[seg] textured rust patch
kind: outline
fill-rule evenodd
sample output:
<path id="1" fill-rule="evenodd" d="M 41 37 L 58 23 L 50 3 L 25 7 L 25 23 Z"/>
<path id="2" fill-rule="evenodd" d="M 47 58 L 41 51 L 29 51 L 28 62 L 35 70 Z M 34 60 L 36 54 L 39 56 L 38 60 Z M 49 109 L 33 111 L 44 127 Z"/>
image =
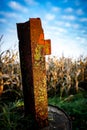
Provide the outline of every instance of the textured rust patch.
<path id="1" fill-rule="evenodd" d="M 38 123 L 38 124 L 40 127 L 44 127 L 48 125 L 48 104 L 47 95 L 46 78 L 45 60 L 45 56 L 47 53 L 47 55 L 51 53 L 50 40 L 45 40 L 44 37 L 44 33 L 42 27 L 40 18 L 30 18 L 29 22 L 17 24 L 18 35 L 19 41 L 19 45 L 20 59 L 21 65 L 22 79 L 23 87 L 24 99 L 25 113 L 26 115 L 31 113 L 35 118 Z"/>

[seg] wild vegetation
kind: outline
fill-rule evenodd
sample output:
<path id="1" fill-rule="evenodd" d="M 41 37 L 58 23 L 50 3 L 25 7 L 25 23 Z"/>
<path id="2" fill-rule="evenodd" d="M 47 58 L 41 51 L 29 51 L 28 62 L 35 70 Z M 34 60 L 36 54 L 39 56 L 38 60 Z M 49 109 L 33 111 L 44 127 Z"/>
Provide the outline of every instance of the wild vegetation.
<path id="1" fill-rule="evenodd" d="M 86 130 L 87 128 L 87 57 L 80 56 L 77 60 L 73 60 L 72 58 L 66 58 L 63 56 L 59 59 L 55 57 L 53 58 L 49 58 L 47 64 L 47 82 L 48 94 L 49 104 L 51 104 L 57 106 L 58 106 L 68 113 L 69 117 L 70 116 L 72 123 L 72 130 Z"/>
<path id="2" fill-rule="evenodd" d="M 58 106 L 68 113 L 69 117 L 70 116 L 72 123 L 72 130 L 86 130 L 87 126 L 87 57 L 82 57 L 84 56 L 79 57 L 79 59 L 75 60 L 70 59 L 72 58 L 66 58 L 63 56 L 59 59 L 55 57 L 53 58 L 49 58 L 47 64 L 47 80 L 49 105 L 50 104 L 57 106 Z"/>
<path id="3" fill-rule="evenodd" d="M 63 56 L 60 58 L 55 57 L 51 58 L 49 57 L 46 63 L 47 86 L 48 98 L 49 104 L 52 104 L 60 107 L 66 111 L 69 115 L 72 121 L 73 129 L 74 130 L 86 130 L 87 126 L 87 57 L 80 56 L 77 60 L 73 60 L 72 58 L 66 58 Z M 0 54 L 0 129 L 3 130 L 23 130 L 30 129 L 33 125 L 34 127 L 34 122 L 32 118 L 28 117 L 24 118 L 24 116 L 23 111 L 24 113 L 23 105 L 24 107 L 23 100 L 22 87 L 20 65 L 18 57 L 18 52 L 13 50 L 6 50 L 5 52 L 1 51 Z M 0 41 L 1 43 L 2 38 L 1 36 Z"/>
<path id="4" fill-rule="evenodd" d="M 61 97 L 65 96 L 63 95 L 69 96 L 70 94 L 74 94 L 79 92 L 79 90 L 87 90 L 87 83 L 86 85 L 87 81 L 87 57 L 80 56 L 77 60 L 73 60 L 70 58 L 66 58 L 63 56 L 59 59 L 55 57 L 53 58 L 48 58 L 47 67 L 47 80 L 48 92 L 48 96 L 52 96 L 59 95 Z"/>

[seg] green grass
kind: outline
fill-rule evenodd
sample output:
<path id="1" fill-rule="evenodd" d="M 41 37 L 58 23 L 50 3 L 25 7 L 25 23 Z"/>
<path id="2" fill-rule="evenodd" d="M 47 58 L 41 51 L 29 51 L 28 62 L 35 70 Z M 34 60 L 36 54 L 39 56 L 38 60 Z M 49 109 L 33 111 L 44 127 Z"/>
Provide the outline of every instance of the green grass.
<path id="1" fill-rule="evenodd" d="M 57 106 L 58 106 L 64 110 L 70 117 L 72 121 L 72 125 L 73 129 L 71 130 L 86 130 L 87 126 L 87 92 L 79 92 L 78 94 L 67 96 L 69 97 L 61 97 L 61 98 L 57 96 L 48 99 L 50 105 L 51 104 Z M 14 102 L 11 102 L 10 100 L 5 103 L 3 103 L 3 100 L 0 100 L 0 130 L 24 130 L 29 129 L 29 130 L 33 127 L 32 126 L 34 127 L 35 123 L 31 115 L 30 115 L 26 117 L 24 116 L 24 112 L 23 107 L 24 109 L 23 105 L 24 106 L 23 100 L 20 99 Z"/>
<path id="2" fill-rule="evenodd" d="M 5 104 L 0 105 L 0 130 L 29 130 L 27 129 L 32 130 L 32 128 L 35 129 L 33 128 L 37 126 L 34 125 L 36 125 L 34 120 L 32 116 L 30 115 L 29 115 L 25 117 L 24 114 L 24 104 L 22 100 L 18 100 L 18 101 L 11 103 L 13 102 L 8 102 L 7 104 L 3 103 Z"/>
<path id="3" fill-rule="evenodd" d="M 75 95 L 72 95 L 68 97 L 62 97 L 64 98 L 56 97 L 56 96 L 52 98 L 49 98 L 49 104 L 55 105 L 60 107 L 61 108 L 66 112 L 67 112 L 67 113 L 70 117 L 72 121 L 72 124 L 73 130 L 86 130 L 87 128 L 87 92 L 82 92 Z"/>

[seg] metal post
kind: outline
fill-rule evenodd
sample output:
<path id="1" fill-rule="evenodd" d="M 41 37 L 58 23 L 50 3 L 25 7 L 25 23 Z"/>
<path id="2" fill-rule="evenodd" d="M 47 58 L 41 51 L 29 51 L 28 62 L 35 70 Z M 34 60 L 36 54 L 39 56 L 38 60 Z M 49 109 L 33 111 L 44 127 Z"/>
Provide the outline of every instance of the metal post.
<path id="1" fill-rule="evenodd" d="M 48 125 L 48 105 L 47 94 L 46 77 L 45 59 L 45 55 L 47 54 L 47 55 L 51 53 L 50 40 L 44 40 L 44 33 L 42 27 L 40 18 L 30 18 L 29 21 L 28 21 L 24 23 L 18 23 L 17 26 L 18 35 L 19 43 L 20 62 L 21 64 L 22 82 L 23 86 L 24 102 L 25 111 L 25 115 L 30 114 L 32 114 L 35 118 L 37 122 L 40 127 L 44 127 Z"/>

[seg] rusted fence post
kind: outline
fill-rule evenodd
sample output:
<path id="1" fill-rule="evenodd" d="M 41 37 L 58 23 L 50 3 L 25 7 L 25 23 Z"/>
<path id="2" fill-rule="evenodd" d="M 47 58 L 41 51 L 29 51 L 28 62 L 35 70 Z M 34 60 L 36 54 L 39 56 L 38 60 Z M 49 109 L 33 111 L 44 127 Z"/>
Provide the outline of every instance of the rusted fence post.
<path id="1" fill-rule="evenodd" d="M 46 78 L 45 60 L 45 55 L 49 55 L 51 53 L 50 40 L 44 40 L 44 33 L 42 27 L 40 18 L 30 18 L 29 21 L 28 21 L 24 23 L 18 23 L 17 26 L 18 35 L 19 43 L 20 62 L 21 64 L 22 82 L 23 86 L 24 102 L 25 111 L 25 115 L 30 114 L 32 114 L 35 118 L 37 122 L 40 127 L 44 127 L 48 125 L 48 106 L 47 95 Z"/>

